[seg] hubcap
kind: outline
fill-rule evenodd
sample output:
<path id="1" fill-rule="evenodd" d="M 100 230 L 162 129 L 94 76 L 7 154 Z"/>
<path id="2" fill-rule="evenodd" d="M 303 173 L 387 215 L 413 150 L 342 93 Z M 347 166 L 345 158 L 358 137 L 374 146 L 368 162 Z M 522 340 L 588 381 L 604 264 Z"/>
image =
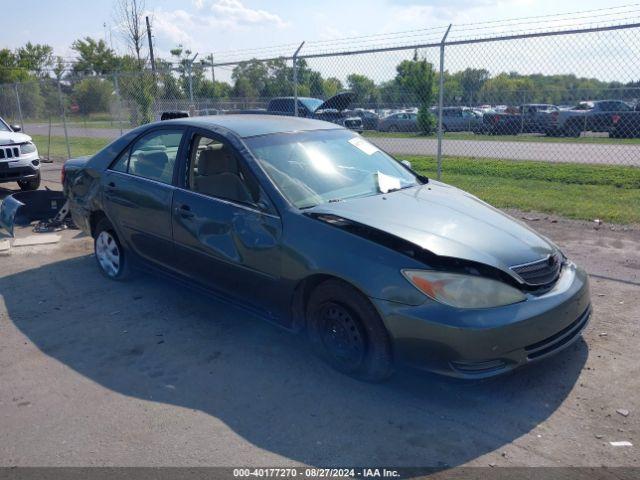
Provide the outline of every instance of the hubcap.
<path id="1" fill-rule="evenodd" d="M 121 261 L 121 255 L 117 244 L 113 236 L 108 231 L 102 231 L 96 240 L 96 256 L 101 267 L 106 274 L 111 277 L 116 277 L 120 269 Z"/>
<path id="2" fill-rule="evenodd" d="M 322 335 L 322 341 L 326 349 L 335 359 L 348 368 L 353 368 L 357 367 L 364 357 L 365 349 L 365 340 L 359 324 L 348 310 L 341 306 L 335 303 L 328 303 L 321 309 L 321 316 L 323 328 Z"/>

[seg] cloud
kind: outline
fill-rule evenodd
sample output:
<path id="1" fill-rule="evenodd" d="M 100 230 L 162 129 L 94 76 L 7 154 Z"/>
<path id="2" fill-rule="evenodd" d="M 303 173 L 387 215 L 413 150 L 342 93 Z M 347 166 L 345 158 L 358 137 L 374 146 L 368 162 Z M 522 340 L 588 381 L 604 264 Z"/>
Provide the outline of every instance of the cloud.
<path id="1" fill-rule="evenodd" d="M 289 25 L 277 14 L 261 9 L 253 9 L 246 6 L 239 0 L 193 0 L 193 12 L 182 9 L 169 10 L 157 9 L 152 13 L 154 34 L 162 50 L 164 45 L 166 51 L 173 46 L 180 44 L 193 50 L 204 49 L 210 49 L 211 32 L 222 33 L 237 32 L 241 33 L 247 30 L 258 28 L 284 28 Z"/>
<path id="2" fill-rule="evenodd" d="M 243 5 L 240 0 L 218 0 L 209 5 L 212 12 L 224 22 L 230 25 L 239 26 L 254 26 L 258 25 L 263 26 L 285 27 L 287 24 L 279 15 L 260 9 L 252 9 Z"/>
<path id="3" fill-rule="evenodd" d="M 194 42 L 194 38 L 188 32 L 193 24 L 192 15 L 183 10 L 175 10 L 171 12 L 161 11 L 154 12 L 153 17 L 153 30 L 156 37 L 166 40 L 174 44 L 179 44 L 190 45 Z"/>

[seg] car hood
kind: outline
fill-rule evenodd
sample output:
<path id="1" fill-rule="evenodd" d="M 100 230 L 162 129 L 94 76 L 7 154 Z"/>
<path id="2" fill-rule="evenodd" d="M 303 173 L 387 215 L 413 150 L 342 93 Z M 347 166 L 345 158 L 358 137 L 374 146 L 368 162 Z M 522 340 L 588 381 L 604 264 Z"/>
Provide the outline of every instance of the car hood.
<path id="1" fill-rule="evenodd" d="M 311 209 L 315 213 L 332 214 L 394 235 L 421 247 L 439 256 L 451 257 L 483 263 L 510 273 L 509 267 L 538 260 L 556 251 L 555 245 L 526 226 L 468 193 L 445 184 L 430 180 L 428 184 L 385 194 L 346 200 L 341 202 L 320 205 Z"/>
<path id="2" fill-rule="evenodd" d="M 0 131 L 0 145 L 17 144 L 26 142 L 31 141 L 31 136 L 22 133 L 12 132 Z"/>
<path id="3" fill-rule="evenodd" d="M 330 98 L 320 105 L 315 111 L 318 112 L 324 110 L 334 110 L 341 111 L 347 109 L 354 99 L 356 95 L 352 92 L 342 92 Z"/>

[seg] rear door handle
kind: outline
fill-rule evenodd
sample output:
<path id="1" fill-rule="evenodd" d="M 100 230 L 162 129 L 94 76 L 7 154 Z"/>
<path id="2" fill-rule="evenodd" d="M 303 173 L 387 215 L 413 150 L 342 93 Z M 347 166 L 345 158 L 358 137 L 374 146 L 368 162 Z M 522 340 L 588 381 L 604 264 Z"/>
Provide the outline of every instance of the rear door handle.
<path id="1" fill-rule="evenodd" d="M 182 204 L 176 209 L 177 213 L 179 213 L 182 218 L 192 218 L 196 215 L 191 211 L 191 209 L 188 205 L 184 204 Z"/>

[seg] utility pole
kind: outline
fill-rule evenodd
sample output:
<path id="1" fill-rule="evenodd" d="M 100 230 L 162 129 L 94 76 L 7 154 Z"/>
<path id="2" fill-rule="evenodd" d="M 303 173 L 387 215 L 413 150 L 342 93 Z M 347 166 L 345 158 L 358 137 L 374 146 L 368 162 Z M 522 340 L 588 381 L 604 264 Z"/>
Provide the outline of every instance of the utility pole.
<path id="1" fill-rule="evenodd" d="M 148 40 L 150 55 L 150 60 L 153 73 L 155 77 L 156 69 L 154 54 L 153 49 L 152 35 L 149 17 L 147 15 L 146 18 L 146 23 Z"/>
<path id="2" fill-rule="evenodd" d="M 214 58 L 213 54 L 210 54 L 211 72 L 211 77 L 212 83 L 215 83 L 215 79 L 214 64 Z"/>
<path id="3" fill-rule="evenodd" d="M 192 69 L 193 63 L 197 57 L 199 53 L 196 53 L 193 58 L 187 60 L 187 64 L 189 81 L 189 91 L 190 103 L 193 105 L 194 100 L 193 95 L 193 84 Z"/>

